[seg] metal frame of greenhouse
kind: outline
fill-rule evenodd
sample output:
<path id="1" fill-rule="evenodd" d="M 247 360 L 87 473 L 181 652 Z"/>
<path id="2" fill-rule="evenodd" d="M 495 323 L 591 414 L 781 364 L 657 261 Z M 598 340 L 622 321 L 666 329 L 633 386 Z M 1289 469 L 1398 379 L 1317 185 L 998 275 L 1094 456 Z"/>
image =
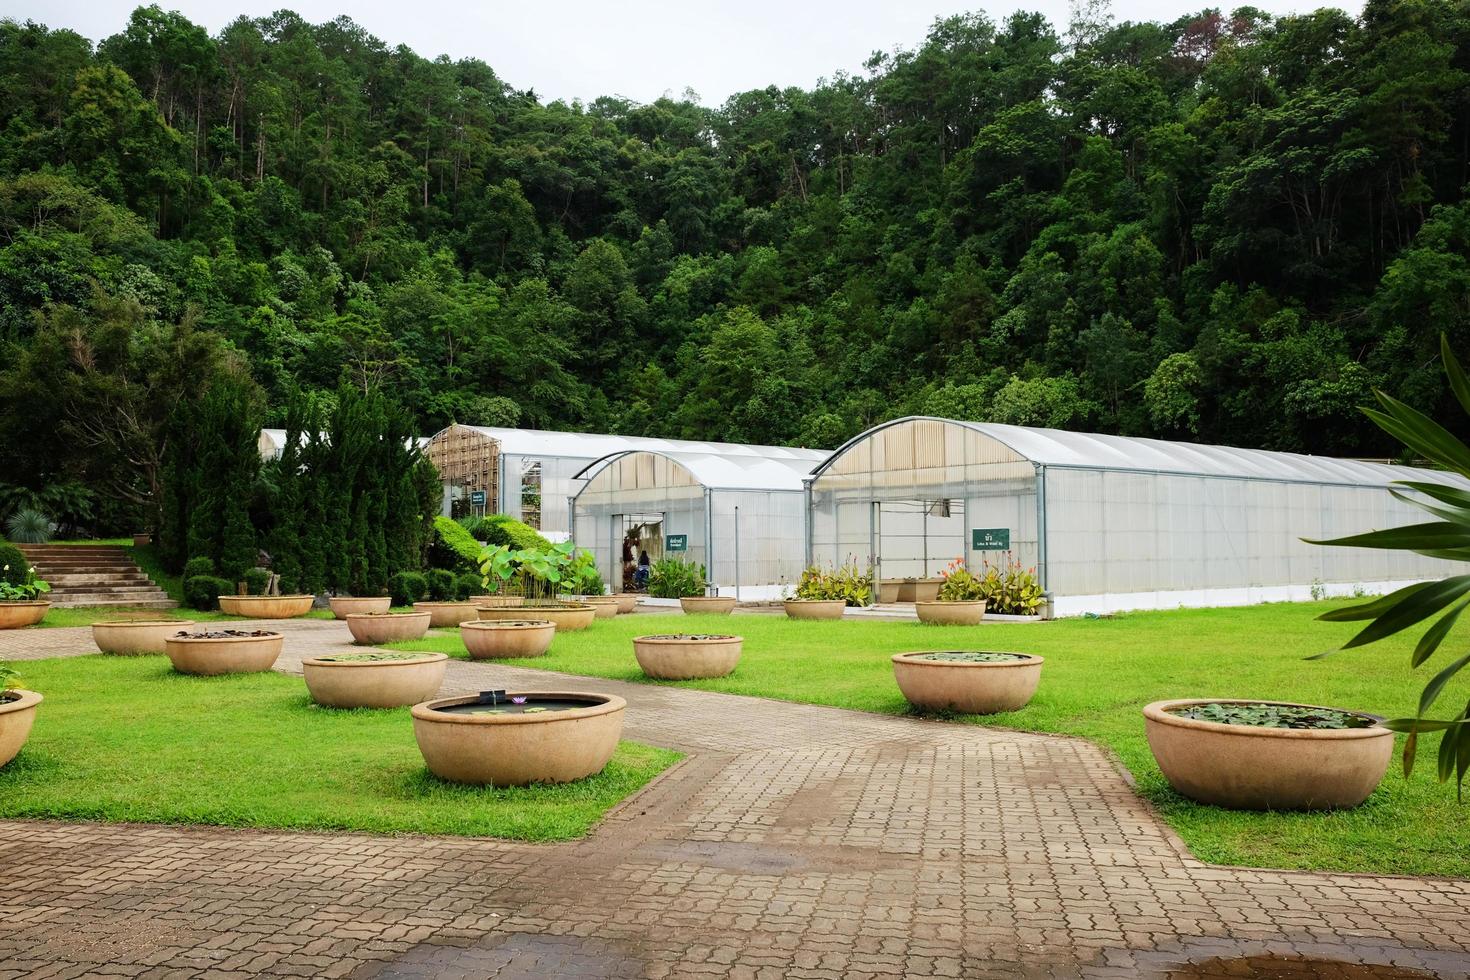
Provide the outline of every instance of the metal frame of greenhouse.
<path id="1" fill-rule="evenodd" d="M 616 590 L 625 589 L 622 546 L 625 534 L 641 534 L 640 551 L 652 540 L 656 558 L 671 555 L 706 566 L 712 594 L 732 595 L 747 601 L 780 598 L 786 584 L 800 577 L 805 536 L 805 476 L 828 455 L 823 451 L 729 444 L 704 444 L 695 448 L 640 449 L 609 454 L 578 472 L 577 479 L 587 481 L 573 499 L 573 535 L 580 545 L 592 549 L 604 580 Z M 673 540 L 680 547 L 664 549 Z"/>
<path id="2" fill-rule="evenodd" d="M 876 561 L 875 579 L 935 577 L 951 560 L 963 556 L 971 567 L 1004 561 L 1004 552 L 1036 572 L 1051 598 L 1054 616 L 1184 606 L 1221 606 L 1384 591 L 1445 574 L 1447 562 L 1403 552 L 1315 546 L 1302 542 L 1418 522 L 1425 514 L 1388 494 L 1390 483 L 1407 480 L 1469 486 L 1463 479 L 1445 472 L 1362 461 L 926 417 L 906 417 L 883 423 L 851 439 L 813 470 L 807 481 L 807 562 Z"/>

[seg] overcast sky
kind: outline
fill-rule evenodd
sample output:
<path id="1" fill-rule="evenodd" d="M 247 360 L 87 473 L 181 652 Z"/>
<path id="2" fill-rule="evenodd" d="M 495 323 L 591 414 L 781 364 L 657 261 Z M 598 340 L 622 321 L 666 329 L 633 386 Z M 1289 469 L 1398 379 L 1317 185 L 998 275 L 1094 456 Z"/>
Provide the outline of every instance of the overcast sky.
<path id="1" fill-rule="evenodd" d="M 260 17 L 284 6 L 317 23 L 345 13 L 390 45 L 406 44 L 423 56 L 476 57 L 488 63 L 509 85 L 533 89 L 543 99 L 589 99 L 610 93 L 643 102 L 692 88 L 706 105 L 717 105 L 734 92 L 772 84 L 808 86 L 840 69 L 856 73 L 872 51 L 917 46 L 934 18 L 981 8 L 998 21 L 1019 6 L 1045 13 L 1061 31 L 1067 23 L 1068 0 L 1036 0 L 1025 5 L 1003 2 L 977 8 L 959 0 L 744 0 L 720 2 L 694 0 L 481 0 L 203 0 L 158 0 L 215 33 L 241 13 Z M 70 28 L 95 41 L 121 30 L 138 0 L 0 0 L 0 15 Z M 1206 0 L 1135 0 L 1113 4 L 1116 19 L 1167 20 L 1206 7 Z M 1335 4 L 1359 11 L 1362 4 L 1257 0 L 1252 5 L 1276 14 Z M 1219 4 L 1226 11 L 1240 2 Z"/>

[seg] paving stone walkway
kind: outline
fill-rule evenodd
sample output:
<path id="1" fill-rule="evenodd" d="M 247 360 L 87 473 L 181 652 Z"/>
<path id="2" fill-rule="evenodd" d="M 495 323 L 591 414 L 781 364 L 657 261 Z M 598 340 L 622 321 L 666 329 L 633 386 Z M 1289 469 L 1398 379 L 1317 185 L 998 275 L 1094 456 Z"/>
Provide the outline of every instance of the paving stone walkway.
<path id="1" fill-rule="evenodd" d="M 1365 978 L 1470 977 L 1470 882 L 1212 868 L 1191 858 L 1099 748 L 1082 741 L 458 661 L 450 663 L 446 693 L 490 688 L 599 690 L 628 698 L 626 737 L 685 751 L 686 760 L 616 811 L 587 840 L 539 846 L 481 840 L 0 821 L 0 980 L 16 977 L 803 977 L 1190 977 Z M 0 635 L 0 656 L 18 659 L 89 651 L 88 631 L 54 629 Z M 341 624 L 302 620 L 277 625 L 290 633 L 280 669 L 298 673 L 300 658 L 346 645 Z"/>

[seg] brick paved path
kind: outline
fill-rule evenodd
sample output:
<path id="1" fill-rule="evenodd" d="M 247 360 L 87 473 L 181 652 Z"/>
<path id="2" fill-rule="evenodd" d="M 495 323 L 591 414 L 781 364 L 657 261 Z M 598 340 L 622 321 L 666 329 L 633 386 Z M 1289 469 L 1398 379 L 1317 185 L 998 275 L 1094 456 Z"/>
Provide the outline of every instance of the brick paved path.
<path id="1" fill-rule="evenodd" d="M 531 845 L 479 840 L 0 821 L 0 977 L 144 976 L 589 977 L 1232 977 L 1351 978 L 1470 977 L 1470 882 L 1223 869 L 1192 860 L 1098 748 L 1082 741 L 454 661 L 445 691 L 497 688 L 610 690 L 628 698 L 627 737 L 684 750 L 690 756 L 577 844 Z M 32 630 L 0 637 L 0 656 L 33 657 L 88 650 L 86 630 Z M 344 626 L 293 620 L 282 670 L 298 671 L 300 658 L 344 643 Z"/>

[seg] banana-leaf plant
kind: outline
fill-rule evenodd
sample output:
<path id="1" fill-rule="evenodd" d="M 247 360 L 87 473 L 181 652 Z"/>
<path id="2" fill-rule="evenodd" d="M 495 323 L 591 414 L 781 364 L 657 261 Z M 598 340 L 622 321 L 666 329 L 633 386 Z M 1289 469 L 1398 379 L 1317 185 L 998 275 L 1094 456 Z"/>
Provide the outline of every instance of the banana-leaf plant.
<path id="1" fill-rule="evenodd" d="M 1436 615 L 1440 617 L 1423 633 L 1410 657 L 1415 669 L 1433 658 L 1470 602 L 1470 574 L 1456 574 L 1434 581 L 1416 583 L 1374 600 L 1321 614 L 1320 620 L 1370 622 L 1339 649 L 1358 647 L 1395 635 Z M 1455 562 L 1470 562 L 1470 491 L 1459 485 L 1425 481 L 1400 481 L 1390 494 L 1437 519 L 1428 522 L 1308 543 L 1405 551 Z M 1438 778 L 1442 783 L 1454 777 L 1460 795 L 1470 766 L 1470 703 L 1429 717 L 1446 686 L 1470 664 L 1469 651 L 1443 666 L 1422 689 L 1416 717 L 1390 719 L 1384 725 L 1407 736 L 1403 757 L 1405 775 L 1412 773 L 1421 734 L 1441 733 L 1437 764 Z M 1470 481 L 1470 447 L 1427 416 L 1381 391 L 1374 391 L 1382 409 L 1362 409 L 1381 428 L 1403 443 L 1412 452 Z M 1457 401 L 1470 415 L 1470 382 L 1444 336 L 1440 340 L 1445 373 Z"/>

